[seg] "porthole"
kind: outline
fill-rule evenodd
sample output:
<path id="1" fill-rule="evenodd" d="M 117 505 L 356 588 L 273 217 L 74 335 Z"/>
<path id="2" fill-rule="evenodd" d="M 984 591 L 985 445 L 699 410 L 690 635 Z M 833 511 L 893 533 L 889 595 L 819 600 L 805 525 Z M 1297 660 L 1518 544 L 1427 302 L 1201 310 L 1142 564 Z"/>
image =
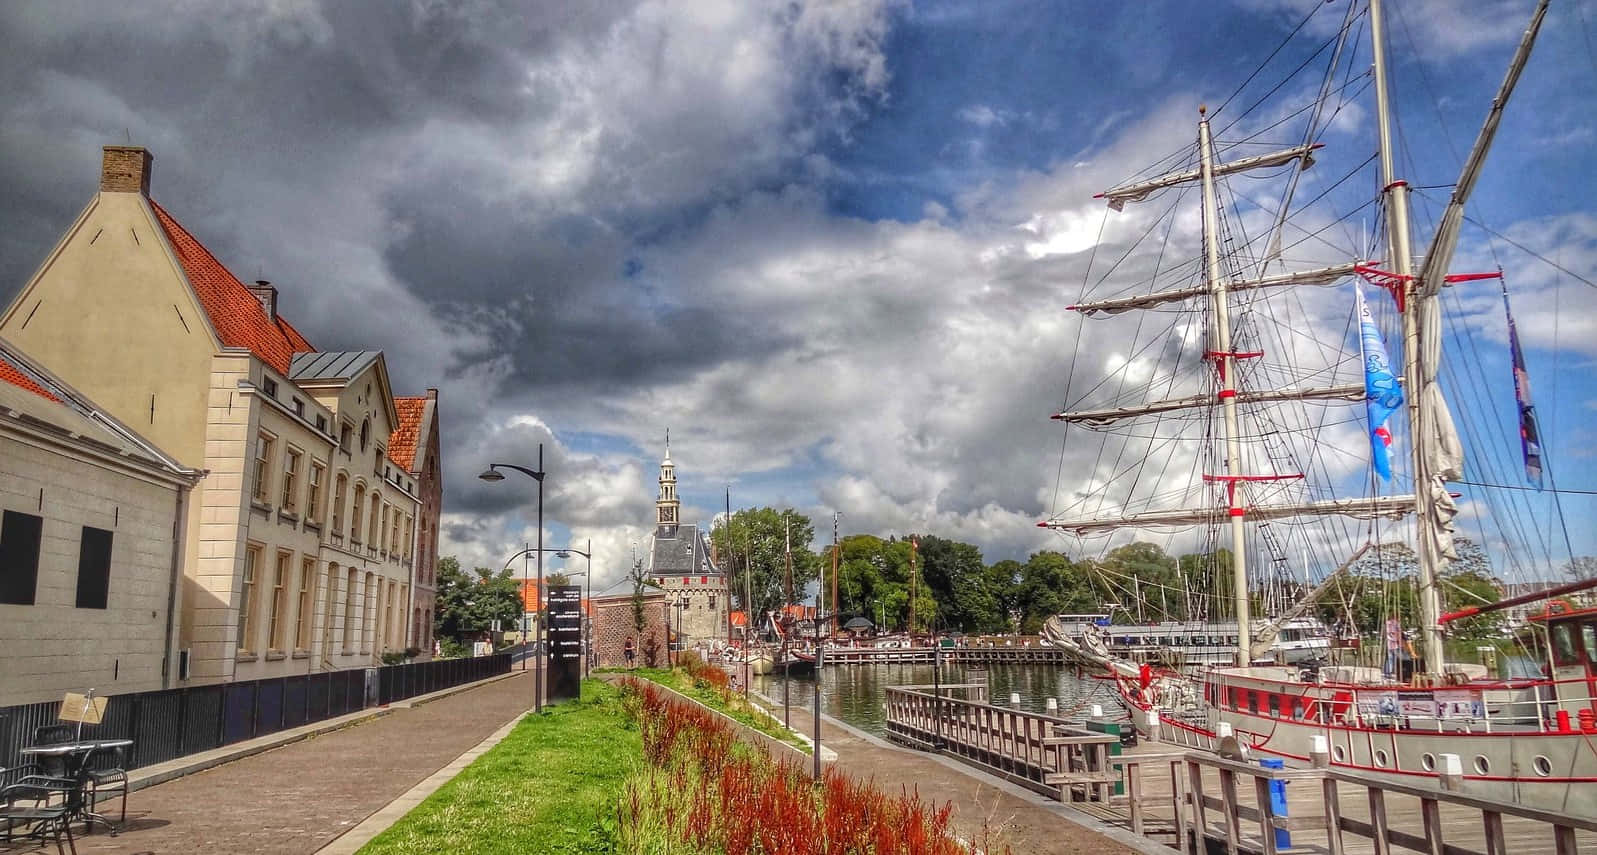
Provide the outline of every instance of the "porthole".
<path id="1" fill-rule="evenodd" d="M 1346 761 L 1346 751 L 1344 747 L 1340 745 L 1336 745 L 1333 750 L 1333 756 L 1335 761 L 1340 763 Z"/>
<path id="2" fill-rule="evenodd" d="M 1478 774 L 1485 775 L 1490 773 L 1490 764 L 1487 758 L 1483 755 L 1477 755 L 1473 762 L 1473 767 Z"/>
<path id="3" fill-rule="evenodd" d="M 1424 770 L 1428 772 L 1434 771 L 1436 766 L 1436 761 L 1433 754 L 1426 752 L 1421 756 L 1421 763 Z"/>
<path id="4" fill-rule="evenodd" d="M 1533 769 L 1538 776 L 1545 777 L 1550 776 L 1552 769 L 1550 759 L 1543 755 L 1537 755 L 1533 760 Z"/>
<path id="5" fill-rule="evenodd" d="M 1375 766 L 1382 768 L 1386 768 L 1389 764 L 1390 757 L 1385 749 L 1377 749 L 1374 753 Z"/>

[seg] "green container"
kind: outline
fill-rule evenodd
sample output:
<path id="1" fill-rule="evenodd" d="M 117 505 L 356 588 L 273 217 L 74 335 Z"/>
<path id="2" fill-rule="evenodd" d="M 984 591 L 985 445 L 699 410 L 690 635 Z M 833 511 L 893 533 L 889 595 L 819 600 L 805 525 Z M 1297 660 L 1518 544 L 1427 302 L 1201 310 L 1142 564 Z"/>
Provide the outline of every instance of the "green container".
<path id="1" fill-rule="evenodd" d="M 1111 722 L 1100 720 L 1087 720 L 1085 724 L 1087 730 L 1098 733 L 1103 733 L 1117 737 L 1116 741 L 1110 744 L 1108 748 L 1108 755 L 1112 757 L 1122 756 L 1123 750 L 1119 738 L 1122 734 L 1122 728 L 1131 725 L 1117 722 Z M 1117 780 L 1113 785 L 1113 795 L 1124 795 L 1124 780 Z"/>

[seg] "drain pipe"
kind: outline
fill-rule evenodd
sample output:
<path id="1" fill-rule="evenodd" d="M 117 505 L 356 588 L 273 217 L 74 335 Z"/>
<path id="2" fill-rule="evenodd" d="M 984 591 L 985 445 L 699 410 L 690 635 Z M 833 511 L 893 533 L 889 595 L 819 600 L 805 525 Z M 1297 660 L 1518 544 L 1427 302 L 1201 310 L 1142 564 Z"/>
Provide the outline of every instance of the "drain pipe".
<path id="1" fill-rule="evenodd" d="M 175 516 L 172 529 L 173 540 L 171 552 L 163 660 L 166 666 L 162 669 L 162 689 L 168 689 L 172 686 L 174 673 L 179 664 L 174 659 L 177 653 L 173 646 L 176 621 L 178 587 L 181 581 L 182 567 L 182 555 L 187 532 L 186 517 L 186 501 L 189 490 L 193 488 L 193 482 L 178 484 L 175 490 Z"/>

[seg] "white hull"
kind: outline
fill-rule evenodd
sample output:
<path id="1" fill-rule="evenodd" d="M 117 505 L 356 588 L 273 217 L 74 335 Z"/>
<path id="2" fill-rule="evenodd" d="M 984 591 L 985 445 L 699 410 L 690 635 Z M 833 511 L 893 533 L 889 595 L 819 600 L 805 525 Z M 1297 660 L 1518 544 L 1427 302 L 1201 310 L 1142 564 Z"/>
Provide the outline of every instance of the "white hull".
<path id="1" fill-rule="evenodd" d="M 1224 722 L 1254 757 L 1279 757 L 1290 765 L 1309 766 L 1315 736 L 1324 737 L 1332 767 L 1392 781 L 1437 785 L 1445 753 L 1460 757 L 1464 793 L 1475 796 L 1583 816 L 1597 816 L 1597 732 L 1561 731 L 1531 721 L 1493 726 L 1491 716 L 1466 721 L 1434 718 L 1379 717 L 1367 723 L 1355 710 L 1375 697 L 1398 694 L 1397 688 L 1314 684 L 1254 677 L 1217 670 L 1206 675 L 1211 697 L 1218 695 L 1219 704 L 1208 701 L 1199 687 L 1176 688 L 1172 676 L 1160 679 L 1169 703 L 1162 703 L 1161 740 L 1212 750 Z M 1498 714 L 1515 706 L 1511 703 L 1497 704 L 1490 688 L 1481 690 L 1488 706 Z M 1142 707 L 1134 692 L 1125 697 L 1128 707 Z M 1321 703 L 1330 721 L 1314 721 Z M 1470 687 L 1451 687 L 1441 692 L 1468 693 Z M 1504 699 L 1515 690 L 1498 689 L 1495 698 Z M 1422 690 L 1402 690 L 1418 698 L 1428 694 Z M 1240 704 L 1232 706 L 1233 693 L 1240 693 Z"/>

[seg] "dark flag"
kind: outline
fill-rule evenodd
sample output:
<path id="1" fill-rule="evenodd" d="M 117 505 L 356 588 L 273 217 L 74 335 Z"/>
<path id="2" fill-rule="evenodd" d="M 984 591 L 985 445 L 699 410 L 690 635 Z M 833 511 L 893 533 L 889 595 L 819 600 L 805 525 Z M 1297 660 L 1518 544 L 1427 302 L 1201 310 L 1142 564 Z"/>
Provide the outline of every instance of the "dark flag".
<path id="1" fill-rule="evenodd" d="M 1515 390 L 1527 483 L 1539 491 L 1543 489 L 1542 454 L 1528 375 L 1514 320 L 1512 316 L 1505 287 L 1503 293 L 1514 379 Z"/>

